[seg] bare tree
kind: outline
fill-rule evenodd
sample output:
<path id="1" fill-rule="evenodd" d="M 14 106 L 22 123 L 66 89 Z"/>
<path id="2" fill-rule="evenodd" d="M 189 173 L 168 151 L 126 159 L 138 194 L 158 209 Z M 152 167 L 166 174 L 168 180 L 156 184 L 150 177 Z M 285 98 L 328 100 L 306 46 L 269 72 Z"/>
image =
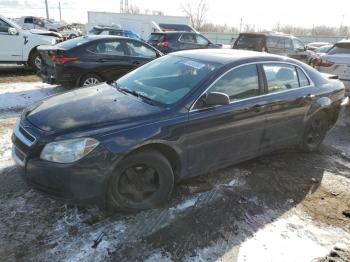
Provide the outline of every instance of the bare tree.
<path id="1" fill-rule="evenodd" d="M 196 29 L 199 30 L 201 29 L 205 22 L 206 12 L 207 14 L 208 8 L 207 1 L 205 0 L 200 0 L 197 6 L 194 8 L 189 2 L 181 7 L 181 10 L 189 17 L 191 25 Z"/>
<path id="2" fill-rule="evenodd" d="M 141 12 L 140 8 L 138 6 L 134 5 L 130 5 L 127 11 L 128 13 L 133 14 L 140 14 Z"/>

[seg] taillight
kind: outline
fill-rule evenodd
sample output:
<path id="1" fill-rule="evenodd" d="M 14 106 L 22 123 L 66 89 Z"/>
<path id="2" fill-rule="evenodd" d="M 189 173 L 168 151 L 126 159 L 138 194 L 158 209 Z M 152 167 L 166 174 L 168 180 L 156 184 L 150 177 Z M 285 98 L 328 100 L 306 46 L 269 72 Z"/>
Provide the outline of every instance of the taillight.
<path id="1" fill-rule="evenodd" d="M 62 65 L 66 63 L 71 62 L 78 60 L 78 57 L 66 57 L 59 55 L 53 55 L 52 54 L 51 59 L 55 64 L 59 64 Z"/>
<path id="2" fill-rule="evenodd" d="M 170 42 L 161 42 L 157 44 L 159 45 L 157 46 L 165 47 L 169 47 L 170 46 Z"/>
<path id="3" fill-rule="evenodd" d="M 322 58 L 318 58 L 314 60 L 314 65 L 316 66 L 329 67 L 333 65 L 335 63 L 325 60 L 320 59 Z"/>

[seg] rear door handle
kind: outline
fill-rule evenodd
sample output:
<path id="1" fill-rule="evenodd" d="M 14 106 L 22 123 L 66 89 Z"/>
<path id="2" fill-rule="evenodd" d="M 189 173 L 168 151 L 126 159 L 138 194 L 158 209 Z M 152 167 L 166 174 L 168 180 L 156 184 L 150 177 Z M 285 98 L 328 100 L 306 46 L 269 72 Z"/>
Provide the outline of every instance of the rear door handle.
<path id="1" fill-rule="evenodd" d="M 253 108 L 255 112 L 259 112 L 265 108 L 265 106 L 263 105 L 257 104 L 253 106 Z"/>
<path id="2" fill-rule="evenodd" d="M 139 61 L 135 61 L 131 63 L 134 65 L 140 65 L 142 63 Z"/>
<path id="3" fill-rule="evenodd" d="M 107 60 L 105 59 L 100 59 L 97 61 L 102 62 L 107 62 Z"/>
<path id="4" fill-rule="evenodd" d="M 309 100 L 310 101 L 314 99 L 315 97 L 316 96 L 312 94 L 308 94 L 304 96 L 303 97 L 304 100 Z"/>

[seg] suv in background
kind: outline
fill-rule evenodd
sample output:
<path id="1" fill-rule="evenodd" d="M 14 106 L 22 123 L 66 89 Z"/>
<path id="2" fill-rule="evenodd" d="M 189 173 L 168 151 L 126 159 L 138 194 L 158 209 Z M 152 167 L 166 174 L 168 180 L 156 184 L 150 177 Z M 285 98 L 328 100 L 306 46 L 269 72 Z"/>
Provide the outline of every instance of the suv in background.
<path id="1" fill-rule="evenodd" d="M 107 35 L 122 36 L 138 40 L 142 40 L 140 36 L 133 32 L 129 30 L 124 30 L 119 27 L 107 26 L 94 26 L 89 32 L 89 34 L 94 35 Z"/>
<path id="2" fill-rule="evenodd" d="M 308 55 L 305 45 L 297 38 L 293 36 L 281 33 L 269 32 L 265 33 L 241 33 L 233 45 L 233 49 L 243 49 L 261 52 L 266 52 L 274 54 L 282 55 L 297 59 L 305 62 Z"/>
<path id="3" fill-rule="evenodd" d="M 195 32 L 175 31 L 168 32 L 155 32 L 150 35 L 147 41 L 149 44 L 153 46 L 159 50 L 163 53 L 168 53 L 182 50 L 197 49 L 220 48 L 220 46 L 212 43 L 206 38 L 200 34 Z"/>

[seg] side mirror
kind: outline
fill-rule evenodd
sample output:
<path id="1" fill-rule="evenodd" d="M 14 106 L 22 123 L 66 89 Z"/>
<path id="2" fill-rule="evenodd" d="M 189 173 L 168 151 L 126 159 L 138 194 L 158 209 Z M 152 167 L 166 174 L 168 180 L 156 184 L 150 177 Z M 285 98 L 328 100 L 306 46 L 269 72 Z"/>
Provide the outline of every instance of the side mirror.
<path id="1" fill-rule="evenodd" d="M 11 26 L 8 30 L 8 34 L 11 35 L 17 35 L 18 33 L 17 29 L 12 27 Z"/>
<path id="2" fill-rule="evenodd" d="M 209 106 L 224 105 L 230 104 L 230 99 L 228 95 L 224 93 L 218 92 L 212 92 L 208 94 L 207 95 L 205 99 L 205 104 Z"/>

